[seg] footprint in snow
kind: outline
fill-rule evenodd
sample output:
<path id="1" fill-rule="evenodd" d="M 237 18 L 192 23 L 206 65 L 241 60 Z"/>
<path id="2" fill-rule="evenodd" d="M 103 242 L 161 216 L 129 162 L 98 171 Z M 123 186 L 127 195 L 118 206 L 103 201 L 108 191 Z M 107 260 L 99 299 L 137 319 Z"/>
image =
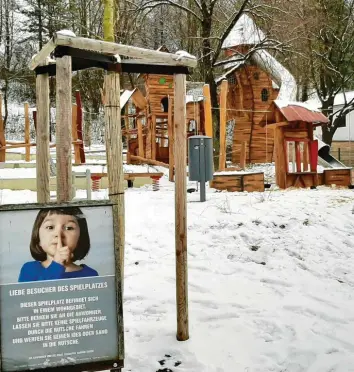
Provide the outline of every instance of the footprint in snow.
<path id="1" fill-rule="evenodd" d="M 178 360 L 175 360 L 174 357 L 168 354 L 165 354 L 163 359 L 159 360 L 158 363 L 162 366 L 164 366 L 164 368 L 161 368 L 156 371 L 157 372 L 173 372 L 175 371 L 168 367 L 173 367 L 177 367 L 182 364 L 182 362 Z"/>

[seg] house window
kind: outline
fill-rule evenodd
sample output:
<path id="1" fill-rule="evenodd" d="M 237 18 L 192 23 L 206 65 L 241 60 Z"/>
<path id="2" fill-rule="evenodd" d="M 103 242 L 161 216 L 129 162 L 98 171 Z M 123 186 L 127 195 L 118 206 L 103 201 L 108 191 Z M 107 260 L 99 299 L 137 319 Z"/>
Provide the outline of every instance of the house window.
<path id="1" fill-rule="evenodd" d="M 259 80 L 259 72 L 255 72 L 253 75 L 253 76 L 255 80 Z"/>
<path id="2" fill-rule="evenodd" d="M 269 97 L 269 93 L 267 89 L 264 88 L 261 93 L 261 98 L 263 102 L 267 102 Z"/>

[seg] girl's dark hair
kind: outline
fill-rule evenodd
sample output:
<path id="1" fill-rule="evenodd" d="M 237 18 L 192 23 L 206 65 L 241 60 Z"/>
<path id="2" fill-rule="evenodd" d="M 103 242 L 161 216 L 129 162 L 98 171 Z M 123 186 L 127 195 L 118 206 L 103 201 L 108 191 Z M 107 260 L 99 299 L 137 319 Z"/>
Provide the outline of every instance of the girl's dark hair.
<path id="1" fill-rule="evenodd" d="M 90 240 L 86 218 L 84 216 L 80 208 L 78 207 L 65 207 L 61 208 L 45 209 L 41 209 L 38 214 L 34 223 L 32 231 L 30 246 L 30 251 L 33 258 L 38 261 L 45 261 L 48 255 L 45 253 L 40 245 L 39 230 L 44 220 L 48 214 L 69 215 L 73 216 L 77 219 L 80 230 L 80 234 L 76 249 L 73 252 L 73 257 L 72 261 L 80 260 L 84 258 L 88 253 L 90 248 Z"/>

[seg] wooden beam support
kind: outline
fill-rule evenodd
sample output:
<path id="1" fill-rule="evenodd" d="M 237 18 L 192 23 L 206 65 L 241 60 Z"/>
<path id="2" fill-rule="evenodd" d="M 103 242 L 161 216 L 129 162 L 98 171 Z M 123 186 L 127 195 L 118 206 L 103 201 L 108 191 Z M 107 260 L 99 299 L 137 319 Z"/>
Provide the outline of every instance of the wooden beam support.
<path id="1" fill-rule="evenodd" d="M 138 138 L 138 153 L 139 157 L 144 157 L 144 147 L 143 134 L 142 121 L 140 117 L 137 117 Z"/>
<path id="2" fill-rule="evenodd" d="M 80 91 L 77 90 L 75 93 L 75 97 L 77 108 L 77 119 L 76 121 L 77 127 L 76 129 L 78 138 L 81 142 L 80 147 L 79 145 L 81 163 L 85 163 L 86 162 L 85 157 L 84 147 L 83 136 L 83 113 L 81 96 Z"/>
<path id="3" fill-rule="evenodd" d="M 247 142 L 245 141 L 244 140 L 241 144 L 240 161 L 240 167 L 241 169 L 245 169 L 246 165 L 246 158 Z"/>
<path id="4" fill-rule="evenodd" d="M 211 137 L 213 137 L 212 116 L 212 109 L 210 92 L 210 88 L 208 84 L 205 84 L 203 87 L 204 107 L 204 111 L 205 129 L 205 135 Z"/>
<path id="5" fill-rule="evenodd" d="M 116 257 L 120 257 L 119 264 L 116 261 L 116 267 L 121 271 L 116 273 L 120 278 L 123 286 L 124 274 L 125 228 L 125 214 L 124 191 L 123 152 L 123 148 L 121 132 L 120 88 L 120 80 L 119 73 L 113 72 L 108 72 L 104 78 L 105 104 L 105 122 L 106 126 L 105 135 L 109 190 L 109 197 L 113 204 L 113 213 L 114 235 L 117 252 Z"/>
<path id="6" fill-rule="evenodd" d="M 53 39 L 52 39 L 47 43 L 43 46 L 43 47 L 31 60 L 29 66 L 30 70 L 33 70 L 38 66 L 42 64 L 44 65 L 46 64 L 47 56 L 48 58 L 54 49 L 55 49 L 56 45 Z"/>
<path id="7" fill-rule="evenodd" d="M 29 105 L 27 101 L 24 105 L 25 126 L 25 143 L 28 144 L 30 143 L 30 130 L 29 111 Z M 25 161 L 28 162 L 30 161 L 30 148 L 28 145 L 25 150 Z"/>
<path id="8" fill-rule="evenodd" d="M 296 170 L 297 172 L 301 172 L 301 159 L 300 144 L 299 142 L 295 142 L 295 146 L 296 160 Z"/>
<path id="9" fill-rule="evenodd" d="M 131 163 L 130 158 L 129 146 L 130 136 L 129 132 L 130 128 L 129 123 L 129 116 L 128 118 L 129 112 L 129 108 L 128 103 L 127 103 L 124 109 L 125 111 L 124 121 L 126 133 L 126 137 L 127 153 L 126 160 L 127 164 L 129 164 Z"/>
<path id="10" fill-rule="evenodd" d="M 169 96 L 168 105 L 168 136 L 169 156 L 169 181 L 173 183 L 174 177 L 174 135 L 173 114 L 172 110 L 173 104 L 173 98 Z"/>
<path id="11" fill-rule="evenodd" d="M 151 159 L 156 160 L 156 115 L 152 115 L 151 126 Z"/>
<path id="12" fill-rule="evenodd" d="M 60 203 L 71 200 L 73 196 L 72 193 L 72 164 L 71 147 L 72 127 L 71 123 L 72 119 L 72 104 L 71 100 L 72 92 L 71 90 L 72 84 L 71 56 L 64 56 L 57 59 L 56 86 L 56 132 L 57 184 L 57 202 Z"/>
<path id="13" fill-rule="evenodd" d="M 177 340 L 182 341 L 189 339 L 188 301 L 188 281 L 187 258 L 187 241 L 186 180 L 187 137 L 186 128 L 186 106 L 185 102 L 186 92 L 186 76 L 182 74 L 175 75 L 174 104 L 174 144 L 175 166 L 176 171 L 175 178 L 175 236 L 176 258 L 176 294 L 177 316 Z"/>
<path id="14" fill-rule="evenodd" d="M 303 171 L 305 172 L 309 170 L 309 162 L 308 147 L 308 143 L 306 142 L 304 143 L 303 144 L 303 157 L 302 155 L 303 161 Z"/>
<path id="15" fill-rule="evenodd" d="M 277 127 L 286 126 L 290 125 L 290 123 L 286 121 L 280 121 L 282 122 L 277 122 L 270 124 L 264 125 L 265 128 L 265 126 L 269 129 L 273 129 Z"/>
<path id="16" fill-rule="evenodd" d="M 36 111 L 35 121 L 36 133 L 36 140 L 37 144 L 36 151 L 36 171 L 37 193 L 37 199 L 38 203 L 48 203 L 50 200 L 50 190 L 49 186 L 50 174 L 50 170 L 49 165 L 50 161 L 49 134 L 50 129 L 49 122 L 50 107 L 49 90 L 49 76 L 46 74 L 36 76 Z"/>
<path id="17" fill-rule="evenodd" d="M 286 187 L 286 158 L 284 148 L 284 135 L 283 130 L 280 126 L 280 128 L 275 128 L 274 138 L 275 154 L 275 162 L 276 182 L 277 184 L 280 188 L 285 189 Z"/>
<path id="18" fill-rule="evenodd" d="M 152 157 L 152 121 L 151 116 L 147 115 L 146 116 L 146 135 L 145 154 L 146 158 L 151 159 Z"/>
<path id="19" fill-rule="evenodd" d="M 81 164 L 80 149 L 80 144 L 77 143 L 78 139 L 77 120 L 77 112 L 78 108 L 76 104 L 73 104 L 72 107 L 72 139 L 74 143 L 75 141 L 74 148 L 74 160 L 75 164 Z"/>
<path id="20" fill-rule="evenodd" d="M 79 49 L 94 51 L 105 54 L 127 56 L 133 58 L 143 59 L 145 63 L 162 63 L 173 66 L 178 66 L 197 67 L 197 59 L 193 56 L 188 57 L 180 55 L 152 50 L 126 45 L 98 40 L 79 37 L 74 37 L 58 33 L 54 34 L 54 41 L 56 45 L 67 46 Z"/>
<path id="21" fill-rule="evenodd" d="M 226 119 L 227 113 L 226 109 L 227 101 L 228 81 L 227 80 L 223 80 L 221 84 L 220 93 L 220 144 L 219 167 L 219 171 L 221 171 L 225 170 L 226 164 Z"/>
<path id="22" fill-rule="evenodd" d="M 185 54 L 175 54 L 146 49 L 137 47 L 99 40 L 72 36 L 57 32 L 51 40 L 46 44 L 44 46 L 39 53 L 33 57 L 29 65 L 29 69 L 33 70 L 42 63 L 49 57 L 52 51 L 58 46 L 65 46 L 88 51 L 92 51 L 104 54 L 113 55 L 124 55 L 132 58 L 143 59 L 143 63 L 150 64 L 165 64 L 171 66 L 176 66 L 197 67 L 197 59 L 193 56 Z M 132 62 L 137 65 L 137 60 Z"/>
<path id="23" fill-rule="evenodd" d="M 148 159 L 143 157 L 132 155 L 131 154 L 131 159 L 143 163 L 151 165 L 155 165 L 160 166 L 167 168 L 168 168 L 168 164 L 156 160 Z"/>

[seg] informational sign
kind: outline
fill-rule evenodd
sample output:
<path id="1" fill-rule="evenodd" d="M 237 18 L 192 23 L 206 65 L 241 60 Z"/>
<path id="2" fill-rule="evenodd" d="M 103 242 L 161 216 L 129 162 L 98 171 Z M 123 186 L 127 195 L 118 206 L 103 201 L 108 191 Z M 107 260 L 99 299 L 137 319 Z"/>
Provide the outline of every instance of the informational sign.
<path id="1" fill-rule="evenodd" d="M 94 371 L 95 365 L 113 369 L 122 364 L 122 355 L 123 335 L 119 302 L 121 298 L 119 282 L 116 277 L 112 206 L 102 203 L 98 205 L 82 206 L 78 205 L 30 207 L 19 207 L 15 210 L 0 209 L 0 292 L 1 372 L 37 370 L 59 367 L 90 366 Z"/>

